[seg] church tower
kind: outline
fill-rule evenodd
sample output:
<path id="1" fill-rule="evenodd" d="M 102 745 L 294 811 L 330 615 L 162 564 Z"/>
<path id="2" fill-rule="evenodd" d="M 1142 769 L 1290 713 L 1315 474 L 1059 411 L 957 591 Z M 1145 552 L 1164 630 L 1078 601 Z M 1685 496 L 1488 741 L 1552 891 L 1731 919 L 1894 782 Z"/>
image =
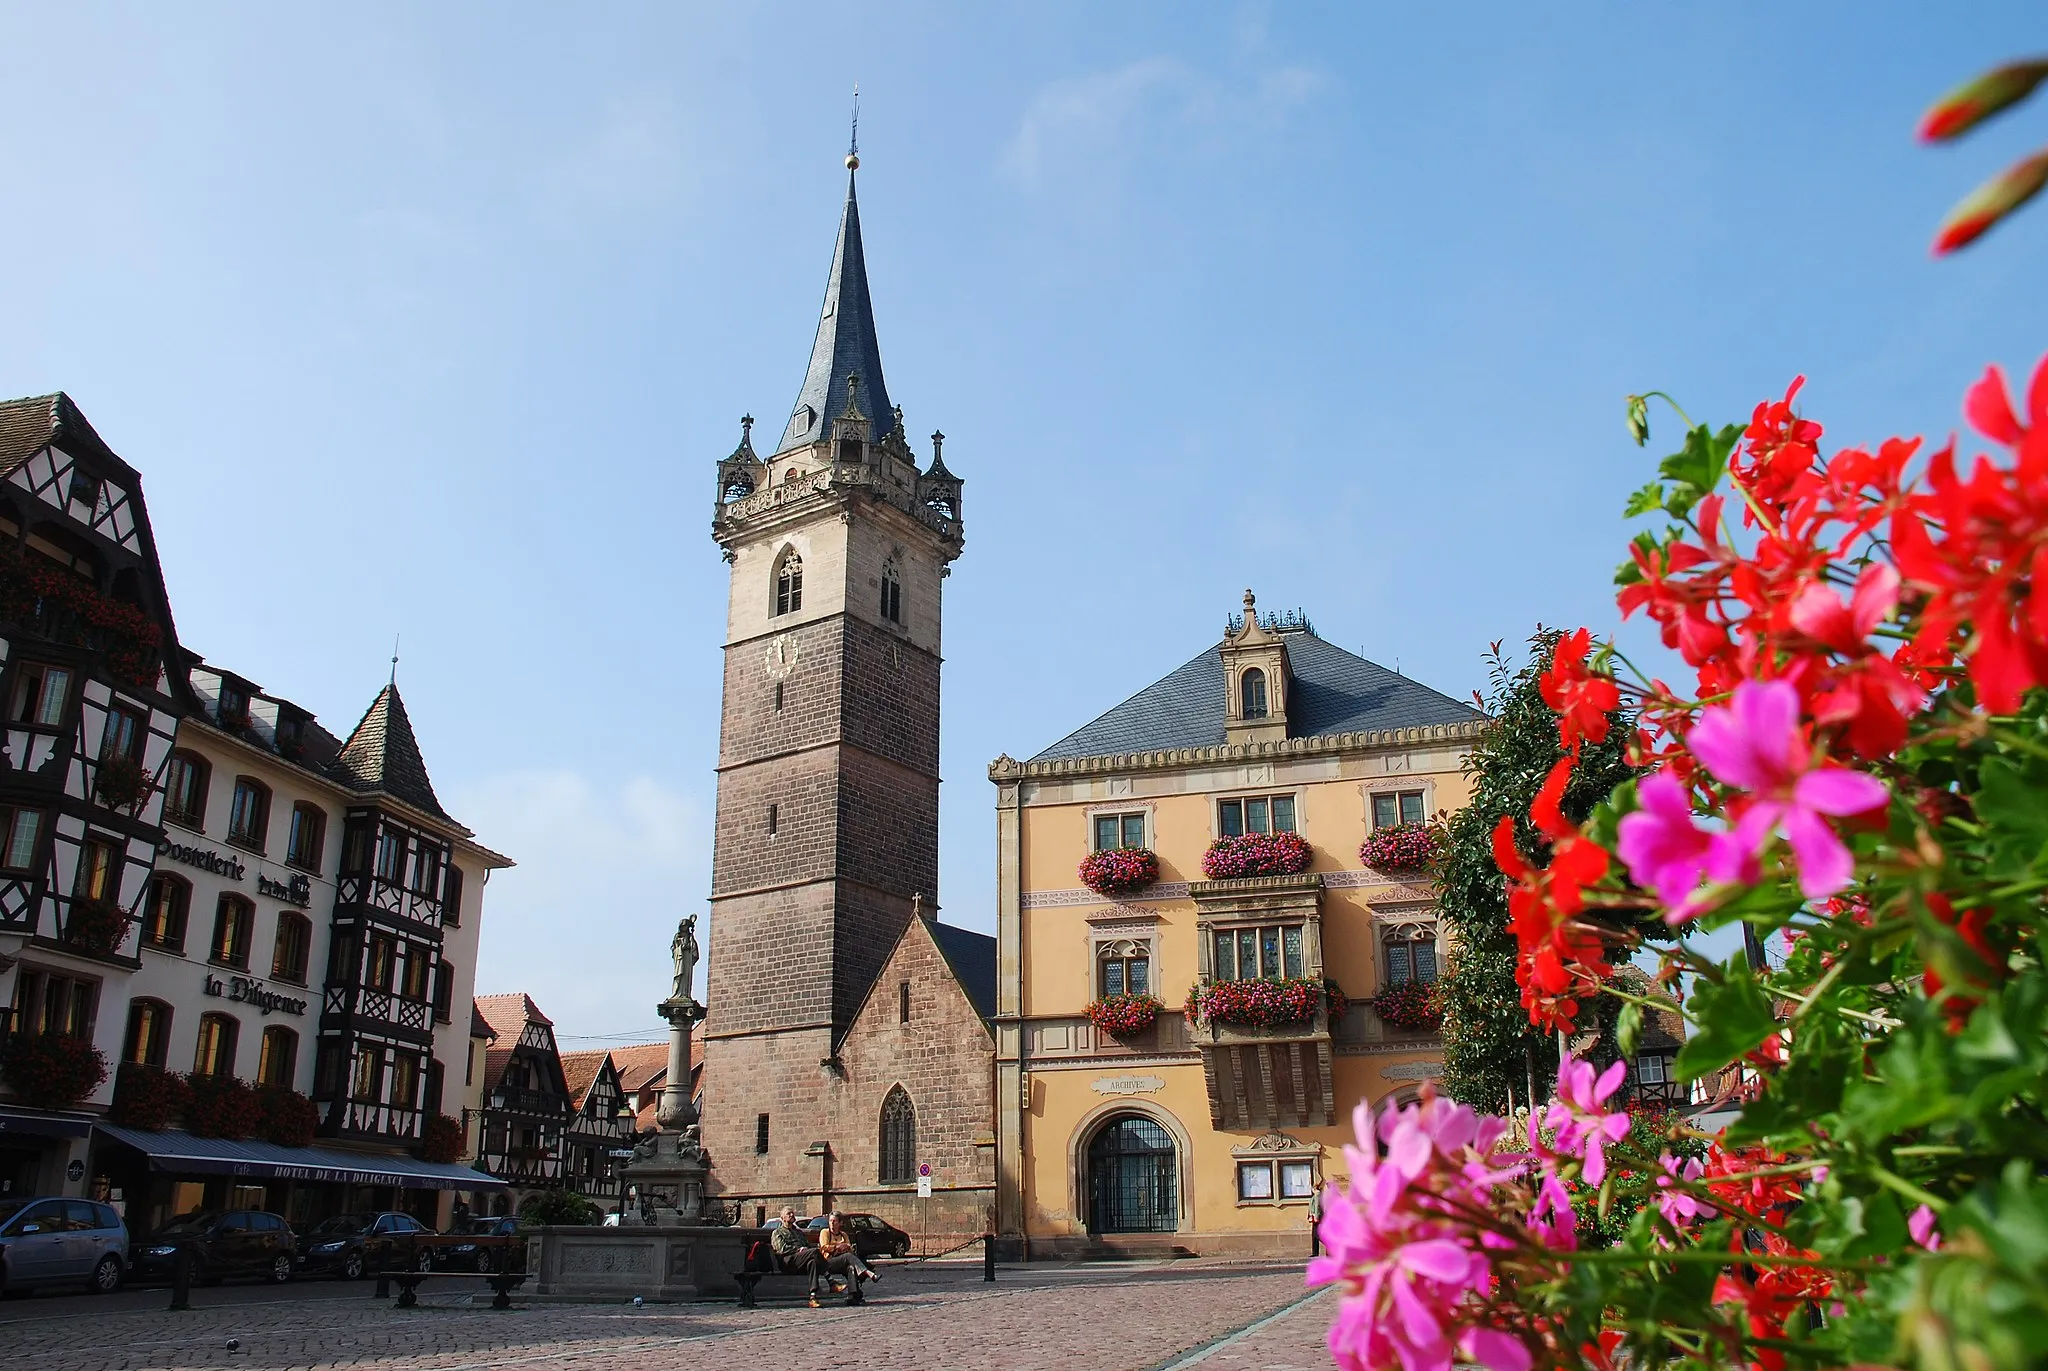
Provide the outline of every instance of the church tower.
<path id="1" fill-rule="evenodd" d="M 848 154 L 849 182 L 812 354 L 797 401 L 770 456 L 758 456 L 747 417 L 738 447 L 718 465 L 712 532 L 731 568 L 711 900 L 703 1123 L 716 1191 L 752 1220 L 755 1208 L 819 1193 L 832 1161 L 809 1151 L 846 1078 L 839 1045 L 914 912 L 933 913 L 937 886 L 942 583 L 962 544 L 961 482 L 945 468 L 935 432 L 930 464 L 921 470 L 884 380 L 864 258 L 854 178 L 858 157 Z"/>

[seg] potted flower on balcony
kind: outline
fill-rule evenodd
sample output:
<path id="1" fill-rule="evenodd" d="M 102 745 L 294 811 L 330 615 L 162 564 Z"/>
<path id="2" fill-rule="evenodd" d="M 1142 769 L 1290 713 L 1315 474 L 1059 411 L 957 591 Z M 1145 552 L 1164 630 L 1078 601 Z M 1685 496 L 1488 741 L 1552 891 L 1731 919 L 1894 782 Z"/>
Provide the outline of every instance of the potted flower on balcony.
<path id="1" fill-rule="evenodd" d="M 1151 1028 L 1164 1007 L 1162 1002 L 1149 993 L 1105 995 L 1087 1006 L 1087 1014 L 1098 1030 L 1117 1037 L 1135 1036 Z"/>
<path id="2" fill-rule="evenodd" d="M 1297 874 L 1308 869 L 1313 860 L 1313 852 L 1306 840 L 1295 832 L 1268 834 L 1252 833 L 1220 837 L 1212 842 L 1203 857 L 1203 872 L 1213 880 Z"/>
<path id="3" fill-rule="evenodd" d="M 88 1040 L 63 1034 L 15 1034 L 0 1042 L 0 1077 L 31 1108 L 54 1110 L 67 1108 L 83 1101 L 107 1079 L 106 1058 Z"/>
<path id="4" fill-rule="evenodd" d="M 1319 1009 L 1328 1004 L 1332 1015 L 1340 1017 L 1347 1002 L 1332 982 L 1304 977 L 1228 980 L 1196 985 L 1191 989 L 1184 1010 L 1192 1024 L 1208 1023 L 1257 1028 L 1286 1027 L 1313 1022 Z"/>
<path id="5" fill-rule="evenodd" d="M 1432 823 L 1413 822 L 1391 825 L 1375 830 L 1359 848 L 1360 861 L 1367 867 L 1377 871 L 1405 873 L 1426 871 L 1434 867 L 1442 851 L 1443 835 L 1438 825 Z"/>
<path id="6" fill-rule="evenodd" d="M 61 941 L 77 950 L 98 956 L 113 956 L 125 940 L 129 922 L 126 914 L 109 900 L 86 897 L 74 897 L 62 929 Z"/>
<path id="7" fill-rule="evenodd" d="M 136 759 L 123 753 L 115 752 L 101 759 L 95 781 L 95 792 L 98 799 L 111 808 L 130 812 L 151 793 L 153 786 L 150 778 Z"/>
<path id="8" fill-rule="evenodd" d="M 157 1067 L 132 1062 L 122 1064 L 116 1076 L 115 1089 L 109 1117 L 116 1125 L 146 1131 L 160 1131 L 170 1128 L 189 1108 L 190 1090 L 184 1077 Z"/>
<path id="9" fill-rule="evenodd" d="M 1159 860 L 1152 850 L 1144 848 L 1116 848 L 1092 852 L 1080 864 L 1078 874 L 1081 881 L 1097 894 L 1109 897 L 1127 895 L 1143 889 L 1156 882 L 1159 876 Z"/>
<path id="10" fill-rule="evenodd" d="M 1435 982 L 1423 982 L 1411 980 L 1383 988 L 1372 1000 L 1373 1009 L 1388 1026 L 1407 1031 L 1434 1031 L 1441 1028 L 1443 1020 L 1443 1006 L 1439 985 Z"/>

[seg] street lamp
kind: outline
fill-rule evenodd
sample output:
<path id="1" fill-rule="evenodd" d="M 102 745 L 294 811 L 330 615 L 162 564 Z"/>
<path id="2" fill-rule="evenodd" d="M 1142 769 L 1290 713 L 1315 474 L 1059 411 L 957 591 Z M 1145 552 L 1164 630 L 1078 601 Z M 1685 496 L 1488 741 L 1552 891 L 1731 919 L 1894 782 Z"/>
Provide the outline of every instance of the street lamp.
<path id="1" fill-rule="evenodd" d="M 618 1118 L 621 1124 L 627 1148 L 631 1149 L 637 1130 L 637 1096 L 625 1091 L 622 1084 Z M 624 1227 L 625 1221 L 628 1186 L 624 1173 L 626 1159 L 614 1156 L 610 1160 L 614 1169 L 618 1184 L 617 1212 L 619 1225 Z"/>

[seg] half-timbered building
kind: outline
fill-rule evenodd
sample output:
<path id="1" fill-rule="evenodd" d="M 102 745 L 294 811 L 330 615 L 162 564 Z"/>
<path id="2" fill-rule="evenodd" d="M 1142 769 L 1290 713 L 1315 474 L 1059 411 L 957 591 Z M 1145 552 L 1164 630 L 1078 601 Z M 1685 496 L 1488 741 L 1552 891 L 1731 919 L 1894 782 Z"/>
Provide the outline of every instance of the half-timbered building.
<path id="1" fill-rule="evenodd" d="M 512 1207 L 529 1192 L 564 1188 L 567 1132 L 575 1110 L 551 1021 L 523 992 L 477 996 L 475 1005 L 495 1036 L 485 1055 L 483 1104 L 474 1122 L 476 1166 L 512 1186 Z"/>
<path id="2" fill-rule="evenodd" d="M 563 1054 L 561 1059 L 573 1109 L 565 1137 L 564 1187 L 605 1203 L 617 1202 L 620 1190 L 620 1169 L 628 1158 L 637 1130 L 636 1111 L 623 1085 L 622 1075 L 610 1052 L 599 1050 Z"/>

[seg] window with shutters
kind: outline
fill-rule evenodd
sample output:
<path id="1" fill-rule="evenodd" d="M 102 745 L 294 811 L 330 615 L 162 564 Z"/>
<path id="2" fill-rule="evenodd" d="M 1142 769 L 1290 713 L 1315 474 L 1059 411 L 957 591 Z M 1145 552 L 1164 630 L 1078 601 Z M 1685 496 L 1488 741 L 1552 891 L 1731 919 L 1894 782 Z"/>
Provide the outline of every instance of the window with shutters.
<path id="1" fill-rule="evenodd" d="M 880 1184 L 907 1184 L 916 1180 L 917 1162 L 917 1141 L 915 1112 L 911 1100 L 901 1085 L 895 1085 L 885 1098 L 881 1111 L 878 1180 Z"/>

